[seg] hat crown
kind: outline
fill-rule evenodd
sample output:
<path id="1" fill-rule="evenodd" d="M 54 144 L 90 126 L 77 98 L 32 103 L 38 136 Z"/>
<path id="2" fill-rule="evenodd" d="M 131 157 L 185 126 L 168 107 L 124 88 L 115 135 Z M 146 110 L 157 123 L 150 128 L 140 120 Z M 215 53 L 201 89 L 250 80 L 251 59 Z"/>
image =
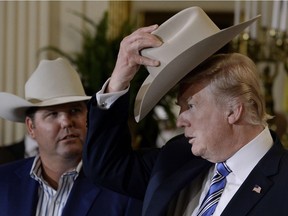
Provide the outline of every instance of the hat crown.
<path id="1" fill-rule="evenodd" d="M 144 49 L 141 53 L 142 55 L 150 58 L 159 60 L 162 64 L 158 67 L 147 67 L 149 72 L 151 76 L 155 76 L 173 59 L 181 53 L 200 41 L 220 31 L 220 30 L 204 11 L 199 7 L 192 7 L 183 10 L 178 13 L 169 19 L 165 22 L 156 30 L 153 33 L 162 39 L 163 43 L 161 47 Z"/>
<path id="2" fill-rule="evenodd" d="M 42 60 L 38 66 L 25 85 L 25 99 L 33 103 L 41 102 L 49 99 L 65 97 L 74 96 L 86 96 L 80 78 L 78 74 L 71 65 L 67 63 L 64 59 L 60 58 L 54 60 Z"/>
<path id="3" fill-rule="evenodd" d="M 8 120 L 16 122 L 25 122 L 26 112 L 30 107 L 40 107 L 51 106 L 74 102 L 85 101 L 89 100 L 91 97 L 86 95 L 79 76 L 77 72 L 68 62 L 61 58 L 54 60 L 42 60 L 34 72 L 25 84 L 25 99 L 10 93 L 4 92 L 0 92 L 0 101 L 6 101 L 0 105 L 0 116 Z"/>

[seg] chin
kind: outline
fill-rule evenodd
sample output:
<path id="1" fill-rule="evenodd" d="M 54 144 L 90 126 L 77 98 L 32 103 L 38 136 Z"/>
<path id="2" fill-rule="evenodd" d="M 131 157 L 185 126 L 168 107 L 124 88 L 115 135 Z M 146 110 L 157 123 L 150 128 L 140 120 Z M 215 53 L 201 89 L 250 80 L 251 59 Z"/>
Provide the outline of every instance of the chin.
<path id="1" fill-rule="evenodd" d="M 201 157 L 204 159 L 206 159 L 205 156 L 205 151 L 203 149 L 199 149 L 195 148 L 195 147 L 194 145 L 194 149 L 192 145 L 191 150 L 192 154 L 196 156 Z"/>
<path id="2" fill-rule="evenodd" d="M 67 147 L 66 149 L 62 149 L 63 151 L 62 150 L 63 154 L 64 154 L 68 156 L 73 156 L 82 155 L 82 147 L 74 146 L 73 147 L 71 146 Z"/>
<path id="3" fill-rule="evenodd" d="M 73 151 L 64 153 L 64 157 L 67 158 L 74 160 L 79 160 L 77 159 L 81 158 L 82 154 L 82 152 L 76 151 L 71 152 Z"/>
<path id="4" fill-rule="evenodd" d="M 194 146 L 194 149 L 192 145 L 191 150 L 192 154 L 196 156 L 202 156 L 199 154 L 199 150 L 198 152 L 196 148 L 196 151 Z"/>

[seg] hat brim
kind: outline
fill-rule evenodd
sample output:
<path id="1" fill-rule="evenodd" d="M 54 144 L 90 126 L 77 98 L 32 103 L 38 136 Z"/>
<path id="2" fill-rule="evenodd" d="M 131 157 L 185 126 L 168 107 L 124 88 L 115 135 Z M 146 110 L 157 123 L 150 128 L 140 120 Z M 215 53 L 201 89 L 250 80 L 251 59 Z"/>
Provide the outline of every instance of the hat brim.
<path id="1" fill-rule="evenodd" d="M 134 114 L 136 122 L 138 122 L 144 118 L 161 99 L 167 92 L 171 89 L 186 75 L 196 67 L 202 62 L 224 46 L 229 42 L 236 36 L 260 17 L 261 16 L 257 16 L 247 21 L 234 26 L 229 27 L 225 29 L 221 30 L 213 35 L 206 38 L 200 41 L 194 45 L 188 48 L 177 56 L 170 62 L 155 76 L 149 75 L 145 80 L 139 90 L 136 97 L 135 101 L 134 110 Z"/>
<path id="2" fill-rule="evenodd" d="M 22 98 L 12 94 L 4 92 L 0 92 L 0 101 L 3 101 L 0 108 L 0 116 L 4 118 L 5 119 L 15 122 L 25 122 L 26 112 L 29 108 L 34 107 L 43 107 L 57 105 L 73 102 L 84 101 L 88 100 L 92 97 L 90 96 L 67 96 L 43 101 L 32 103 Z"/>

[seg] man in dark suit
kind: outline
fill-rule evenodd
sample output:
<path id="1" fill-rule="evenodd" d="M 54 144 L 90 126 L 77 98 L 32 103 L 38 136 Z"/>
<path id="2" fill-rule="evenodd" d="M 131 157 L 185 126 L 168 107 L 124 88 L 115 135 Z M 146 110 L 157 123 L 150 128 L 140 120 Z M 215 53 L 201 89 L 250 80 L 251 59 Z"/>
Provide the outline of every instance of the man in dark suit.
<path id="1" fill-rule="evenodd" d="M 92 183 L 85 175 L 82 170 L 82 150 L 84 141 L 86 137 L 87 101 L 91 96 L 86 96 L 79 76 L 70 64 L 62 58 L 54 60 L 42 60 L 25 85 L 25 99 L 5 92 L 0 92 L 0 101 L 6 101 L 0 105 L 0 116 L 8 120 L 18 122 L 25 122 L 28 134 L 37 142 L 40 152 L 36 156 L 0 166 L 0 216 L 7 216 L 19 215 L 24 216 L 39 215 L 68 216 L 104 215 L 111 216 L 128 215 L 133 216 L 140 215 L 142 202 L 103 188 Z"/>
<path id="2" fill-rule="evenodd" d="M 140 28 L 122 41 L 116 66 L 110 79 L 90 102 L 88 124 L 88 132 L 83 154 L 84 171 L 93 181 L 112 189 L 144 200 L 142 215 L 149 216 L 179 215 L 192 216 L 198 215 L 229 216 L 287 216 L 288 206 L 284 197 L 288 196 L 288 154 L 273 131 L 268 130 L 267 120 L 272 117 L 266 113 L 264 99 L 261 92 L 259 75 L 255 64 L 247 57 L 238 53 L 213 55 L 207 54 L 214 44 L 226 39 L 224 35 L 216 40 L 218 33 L 212 35 L 180 52 L 169 62 L 161 61 L 161 55 L 167 55 L 174 51 L 166 47 L 161 49 L 164 44 L 172 44 L 174 49 L 179 47 L 174 39 L 184 31 L 171 33 L 174 24 L 169 22 L 165 25 Z M 142 86 L 147 94 L 159 96 L 159 92 L 167 86 L 173 87 L 172 83 L 181 77 L 178 89 L 177 103 L 180 108 L 176 126 L 184 128 L 184 134 L 173 138 L 162 148 L 134 152 L 130 145 L 129 129 L 127 124 L 129 99 L 128 95 L 129 84 L 141 64 L 151 67 L 159 66 L 160 71 L 156 70 Z M 188 38 L 199 33 L 201 28 L 193 28 L 189 23 L 194 21 L 184 19 L 187 14 L 181 20 L 191 31 Z M 148 55 L 140 56 L 138 52 L 147 47 L 153 47 Z M 142 95 L 142 110 L 149 110 L 149 104 L 145 105 L 145 96 Z M 191 68 L 183 76 L 183 67 Z M 164 86 L 161 90 L 150 86 Z M 160 67 L 158 59 L 163 64 L 167 67 Z M 202 58 L 203 63 L 197 62 L 197 58 Z M 163 70 L 166 74 L 160 79 Z M 164 40 L 162 46 L 159 37 Z M 178 43 L 186 43 L 181 39 Z M 197 19 L 198 14 L 191 19 Z"/>

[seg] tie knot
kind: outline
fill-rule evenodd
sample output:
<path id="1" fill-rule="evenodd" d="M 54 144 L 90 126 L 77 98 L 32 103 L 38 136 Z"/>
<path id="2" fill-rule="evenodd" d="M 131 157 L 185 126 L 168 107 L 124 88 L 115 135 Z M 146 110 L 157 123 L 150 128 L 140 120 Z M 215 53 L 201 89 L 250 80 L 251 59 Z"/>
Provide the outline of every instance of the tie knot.
<path id="1" fill-rule="evenodd" d="M 231 171 L 231 170 L 227 165 L 225 162 L 220 162 L 222 163 L 217 163 L 216 168 L 218 173 L 223 176 L 226 177 Z"/>

